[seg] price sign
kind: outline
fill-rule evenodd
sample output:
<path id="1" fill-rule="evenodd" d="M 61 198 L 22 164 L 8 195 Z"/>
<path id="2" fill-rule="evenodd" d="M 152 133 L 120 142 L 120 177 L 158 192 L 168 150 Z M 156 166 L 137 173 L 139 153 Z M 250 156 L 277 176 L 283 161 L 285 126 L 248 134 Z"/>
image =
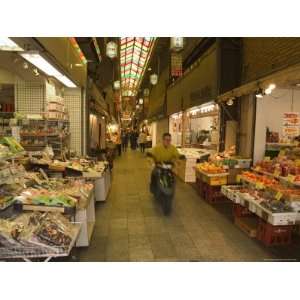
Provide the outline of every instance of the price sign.
<path id="1" fill-rule="evenodd" d="M 281 173 L 279 170 L 275 170 L 274 172 L 274 176 L 277 177 L 279 177 Z"/>
<path id="2" fill-rule="evenodd" d="M 256 186 L 255 184 L 256 189 L 263 189 L 264 188 L 264 184 L 261 182 L 256 182 Z"/>
<path id="3" fill-rule="evenodd" d="M 239 183 L 241 182 L 241 175 L 237 175 L 236 178 L 236 182 Z"/>
<path id="4" fill-rule="evenodd" d="M 264 161 L 270 161 L 271 160 L 269 156 L 265 156 L 264 159 Z"/>
<path id="5" fill-rule="evenodd" d="M 292 183 L 295 181 L 295 176 L 291 174 L 289 174 L 287 178 L 288 181 Z"/>
<path id="6" fill-rule="evenodd" d="M 275 199 L 279 201 L 282 197 L 284 195 L 282 193 L 278 191 L 275 196 Z"/>
<path id="7" fill-rule="evenodd" d="M 260 171 L 261 169 L 261 167 L 260 166 L 256 166 L 255 169 L 256 171 Z"/>
<path id="8" fill-rule="evenodd" d="M 283 149 L 281 150 L 280 151 L 278 155 L 279 156 L 284 156 L 285 154 L 285 150 Z"/>

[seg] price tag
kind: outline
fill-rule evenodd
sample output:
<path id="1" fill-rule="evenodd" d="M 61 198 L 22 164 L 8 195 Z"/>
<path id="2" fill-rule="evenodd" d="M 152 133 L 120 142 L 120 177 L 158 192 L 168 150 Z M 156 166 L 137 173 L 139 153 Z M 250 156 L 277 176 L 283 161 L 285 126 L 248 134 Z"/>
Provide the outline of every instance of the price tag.
<path id="1" fill-rule="evenodd" d="M 274 176 L 277 177 L 279 177 L 281 173 L 279 170 L 275 170 L 274 172 Z"/>
<path id="2" fill-rule="evenodd" d="M 261 169 L 261 167 L 260 166 L 256 166 L 255 169 L 256 171 L 260 171 Z"/>
<path id="3" fill-rule="evenodd" d="M 270 161 L 271 160 L 269 156 L 265 156 L 264 159 L 264 161 Z"/>
<path id="4" fill-rule="evenodd" d="M 279 201 L 282 197 L 284 195 L 282 193 L 278 191 L 275 196 L 275 199 Z"/>
<path id="5" fill-rule="evenodd" d="M 285 150 L 283 149 L 281 150 L 280 151 L 278 155 L 279 156 L 284 156 L 285 154 Z"/>
<path id="6" fill-rule="evenodd" d="M 241 182 L 241 175 L 237 175 L 236 178 L 236 182 L 239 183 Z"/>
<path id="7" fill-rule="evenodd" d="M 255 184 L 256 189 L 263 189 L 264 188 L 264 184 L 261 182 L 256 182 L 256 186 Z"/>
<path id="8" fill-rule="evenodd" d="M 295 176 L 291 174 L 289 174 L 287 178 L 288 181 L 292 183 L 295 181 Z"/>

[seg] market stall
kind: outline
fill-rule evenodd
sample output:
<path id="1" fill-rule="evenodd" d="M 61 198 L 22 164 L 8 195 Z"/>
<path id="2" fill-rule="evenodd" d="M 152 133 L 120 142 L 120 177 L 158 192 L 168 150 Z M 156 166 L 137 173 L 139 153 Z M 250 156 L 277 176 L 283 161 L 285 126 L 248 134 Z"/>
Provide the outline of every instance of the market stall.
<path id="1" fill-rule="evenodd" d="M 213 102 L 210 102 L 199 106 L 193 107 L 185 111 L 183 117 L 183 143 L 185 147 L 195 147 L 199 148 L 212 149 L 218 152 L 219 144 L 219 109 L 218 105 Z"/>
<path id="2" fill-rule="evenodd" d="M 277 156 L 281 150 L 294 148 L 298 144 L 297 138 L 300 134 L 299 130 L 300 126 L 300 119 L 299 115 L 300 109 L 300 90 L 296 87 L 290 87 L 286 86 L 286 88 L 274 88 L 269 94 L 257 94 L 256 103 L 255 133 L 254 138 L 254 162 L 262 160 L 264 156 L 270 157 L 272 158 Z"/>

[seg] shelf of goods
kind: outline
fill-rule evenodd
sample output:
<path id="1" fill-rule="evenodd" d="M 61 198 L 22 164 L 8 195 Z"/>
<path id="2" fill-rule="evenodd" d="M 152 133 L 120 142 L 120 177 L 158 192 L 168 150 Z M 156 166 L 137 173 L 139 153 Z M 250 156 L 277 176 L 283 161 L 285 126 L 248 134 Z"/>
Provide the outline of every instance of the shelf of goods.
<path id="1" fill-rule="evenodd" d="M 196 166 L 197 162 L 205 160 L 207 160 L 211 153 L 210 151 L 204 151 L 199 149 L 193 148 L 179 148 L 178 150 L 180 154 L 180 155 L 184 155 L 185 159 L 177 161 L 174 167 L 174 172 L 179 178 L 185 182 L 187 182 L 191 183 L 196 182 L 196 175 L 194 167 Z"/>
<path id="2" fill-rule="evenodd" d="M 45 114 L 40 114 L 39 117 L 29 119 L 22 119 L 20 122 L 20 135 L 21 143 L 24 148 L 29 151 L 42 149 L 48 145 L 51 146 L 56 156 L 61 156 L 65 150 L 69 148 L 70 141 L 70 137 L 69 122 L 67 119 L 50 119 L 45 117 Z"/>
<path id="3" fill-rule="evenodd" d="M 295 225 L 299 223 L 300 219 L 300 189 L 286 182 L 282 182 L 278 179 L 268 176 L 259 174 L 255 172 L 245 172 L 240 176 L 241 185 L 227 186 L 222 186 L 221 190 L 223 195 L 234 203 L 234 216 L 239 225 L 243 224 L 244 217 L 251 218 L 256 218 L 256 222 L 257 226 L 255 227 L 256 233 L 256 238 L 263 242 L 266 246 L 285 245 L 292 242 L 292 233 L 295 228 Z"/>
<path id="4" fill-rule="evenodd" d="M 57 256 L 65 256 L 69 254 L 72 247 L 89 246 L 93 232 L 95 221 L 95 187 L 92 177 L 102 176 L 108 183 L 107 162 L 99 162 L 97 163 L 85 160 L 79 160 L 79 162 L 63 162 L 40 159 L 33 159 L 33 163 L 42 162 L 44 166 L 52 166 L 52 168 L 64 172 L 67 165 L 87 172 L 81 172 L 81 176 L 69 178 L 49 178 L 43 170 L 38 167 L 39 172 L 25 171 L 24 167 L 18 163 L 14 163 L 15 159 L 20 159 L 21 154 L 24 155 L 24 152 L 12 153 L 13 147 L 21 147 L 11 136 L 10 138 L 0 139 L 0 190 L 1 194 L 0 201 L 2 211 L 6 212 L 9 207 L 13 209 L 9 212 L 9 216 L 17 214 L 20 218 L 25 215 L 39 216 L 46 215 L 50 218 L 63 215 L 67 218 L 69 227 L 74 225 L 78 230 L 72 234 L 62 249 L 60 244 L 55 244 L 55 248 L 43 245 L 36 248 L 32 245 L 28 243 L 29 247 L 21 247 L 20 243 L 17 245 L 7 245 L 3 247 L 0 246 L 0 259 L 12 259 L 21 258 L 28 260 L 33 257 L 44 258 L 47 260 Z M 1 231 L 8 223 L 1 221 L 3 216 L 0 211 L 0 244 L 3 245 L 2 240 L 4 238 Z M 7 171 L 13 180 L 3 182 L 2 179 L 8 177 Z M 5 239 L 10 240 L 12 232 L 6 234 Z M 91 175 L 85 178 L 82 174 Z M 11 218 L 8 222 L 15 222 Z M 32 159 L 28 159 L 29 165 Z M 75 224 L 71 225 L 71 219 Z M 28 232 L 25 225 L 25 231 Z"/>

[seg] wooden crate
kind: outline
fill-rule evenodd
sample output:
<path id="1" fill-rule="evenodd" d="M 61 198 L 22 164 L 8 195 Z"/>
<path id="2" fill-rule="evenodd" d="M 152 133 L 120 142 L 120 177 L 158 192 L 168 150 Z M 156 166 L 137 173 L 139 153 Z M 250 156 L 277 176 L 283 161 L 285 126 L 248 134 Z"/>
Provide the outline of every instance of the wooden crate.
<path id="1" fill-rule="evenodd" d="M 256 238 L 257 234 L 258 222 L 258 218 L 253 216 L 249 217 L 235 217 L 234 222 L 237 227 L 238 227 L 246 234 L 250 237 L 252 238 Z"/>

